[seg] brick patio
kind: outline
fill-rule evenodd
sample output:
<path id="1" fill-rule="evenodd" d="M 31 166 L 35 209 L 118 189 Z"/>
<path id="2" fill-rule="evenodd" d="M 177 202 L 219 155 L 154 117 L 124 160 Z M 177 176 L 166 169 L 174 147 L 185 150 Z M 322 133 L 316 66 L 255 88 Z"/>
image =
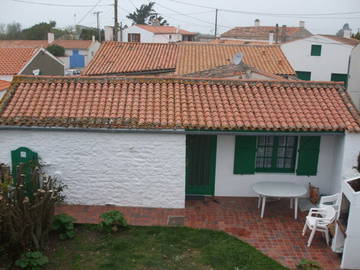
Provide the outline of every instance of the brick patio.
<path id="1" fill-rule="evenodd" d="M 120 211 L 124 214 L 131 225 L 167 225 L 169 216 L 185 216 L 185 225 L 190 227 L 199 228 L 205 228 L 217 230 L 222 230 L 247 242 L 269 256 L 286 266 L 292 269 L 303 258 L 312 259 L 318 261 L 325 270 L 332 270 L 339 269 L 340 259 L 326 244 L 320 233 L 317 233 L 310 248 L 305 247 L 309 234 L 302 238 L 301 233 L 303 226 L 306 213 L 299 212 L 299 220 L 293 220 L 293 210 L 289 209 L 289 202 L 286 200 L 275 201 L 267 203 L 264 220 L 259 217 L 259 212 L 257 208 L 257 198 L 223 197 L 215 197 L 204 200 L 187 200 L 185 209 L 169 209 L 149 208 L 131 207 L 97 206 L 63 205 L 57 208 L 56 213 L 62 213 L 66 212 L 76 218 L 78 223 L 98 223 L 100 214 L 107 211 L 116 209 Z"/>

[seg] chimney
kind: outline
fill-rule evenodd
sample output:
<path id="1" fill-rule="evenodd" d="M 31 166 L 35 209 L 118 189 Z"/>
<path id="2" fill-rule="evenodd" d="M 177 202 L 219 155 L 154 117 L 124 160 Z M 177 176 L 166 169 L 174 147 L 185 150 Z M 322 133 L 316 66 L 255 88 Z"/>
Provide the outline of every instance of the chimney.
<path id="1" fill-rule="evenodd" d="M 303 20 L 299 21 L 299 27 L 301 28 L 305 28 L 305 21 L 301 21 Z"/>
<path id="2" fill-rule="evenodd" d="M 105 26 L 104 29 L 105 41 L 112 41 L 113 39 L 113 27 L 111 26 Z"/>
<path id="3" fill-rule="evenodd" d="M 346 38 L 351 38 L 351 33 L 352 33 L 351 29 L 344 29 L 343 32 L 343 37 Z"/>
<path id="4" fill-rule="evenodd" d="M 260 26 L 260 20 L 259 19 L 255 19 L 254 24 L 256 26 Z"/>
<path id="5" fill-rule="evenodd" d="M 92 35 L 92 42 L 95 42 L 95 35 Z"/>
<path id="6" fill-rule="evenodd" d="M 54 43 L 54 39 L 55 41 L 54 33 L 50 33 L 50 31 L 47 35 L 48 39 L 48 44 L 51 44 L 53 41 Z"/>
<path id="7" fill-rule="evenodd" d="M 287 26 L 285 25 L 283 25 L 281 31 L 281 43 L 287 42 L 286 41 L 287 35 Z"/>
<path id="8" fill-rule="evenodd" d="M 269 43 L 270 45 L 274 43 L 274 33 L 275 32 L 271 31 L 269 33 Z"/>
<path id="9" fill-rule="evenodd" d="M 276 24 L 275 39 L 275 43 L 278 44 L 279 40 L 279 28 L 278 24 Z"/>

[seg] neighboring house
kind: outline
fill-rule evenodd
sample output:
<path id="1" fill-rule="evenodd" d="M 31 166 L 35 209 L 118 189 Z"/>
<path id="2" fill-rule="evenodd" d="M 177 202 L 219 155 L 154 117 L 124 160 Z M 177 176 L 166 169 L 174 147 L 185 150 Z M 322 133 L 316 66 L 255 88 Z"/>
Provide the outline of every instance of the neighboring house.
<path id="1" fill-rule="evenodd" d="M 300 79 L 304 80 L 321 81 L 341 81 L 346 82 L 348 69 L 349 59 L 352 50 L 360 41 L 353 39 L 327 35 L 315 35 L 313 36 L 281 44 L 281 48 Z"/>
<path id="2" fill-rule="evenodd" d="M 243 60 L 245 64 L 258 70 L 286 77 L 295 73 L 285 56 L 278 45 L 246 45 L 228 44 L 190 43 L 178 43 L 174 44 L 152 43 L 104 42 L 94 58 L 84 70 L 82 75 L 119 75 L 160 74 L 167 74 L 184 75 L 230 64 L 235 54 L 240 52 L 245 56 Z"/>
<path id="3" fill-rule="evenodd" d="M 54 40 L 54 37 L 52 33 L 48 33 L 48 40 L 0 40 L 0 48 L 45 48 L 51 45 L 57 45 L 61 46 L 65 48 L 65 57 L 58 57 L 64 64 L 66 69 L 81 69 L 85 67 L 91 60 L 100 46 L 100 43 L 94 39 L 92 40 Z"/>
<path id="4" fill-rule="evenodd" d="M 0 81 L 0 101 L 3 95 L 4 95 L 6 91 L 9 87 L 10 86 L 10 82 L 9 81 L 1 80 Z"/>
<path id="5" fill-rule="evenodd" d="M 24 146 L 38 153 L 44 163 L 47 173 L 58 176 L 66 186 L 66 202 L 70 204 L 140 206 L 149 207 L 184 208 L 186 195 L 223 196 L 257 196 L 252 189 L 253 184 L 260 181 L 280 181 L 296 183 L 307 187 L 309 182 L 320 188 L 320 193 L 329 194 L 339 192 L 343 178 L 359 174 L 356 167 L 360 148 L 360 122 L 359 113 L 353 105 L 342 84 L 329 82 L 317 83 L 301 81 L 272 81 L 221 80 L 185 78 L 140 77 L 62 77 L 16 77 L 0 106 L 0 162 L 11 163 L 11 151 Z"/>
<path id="6" fill-rule="evenodd" d="M 281 43 L 307 37 L 313 35 L 305 27 L 305 21 L 300 21 L 298 27 L 288 27 L 284 24 L 282 27 L 274 26 L 261 26 L 260 21 L 256 18 L 254 26 L 240 27 L 236 27 L 222 34 L 221 34 L 220 38 L 223 39 L 251 41 L 266 41 L 270 43 Z"/>
<path id="7" fill-rule="evenodd" d="M 0 48 L 0 80 L 11 81 L 14 75 L 64 75 L 64 64 L 49 52 L 42 48 Z"/>
<path id="8" fill-rule="evenodd" d="M 123 31 L 123 41 L 128 42 L 156 43 L 168 43 L 184 41 L 193 41 L 196 35 L 196 33 L 191 32 L 172 26 L 148 25 L 137 24 L 129 27 Z"/>
<path id="9" fill-rule="evenodd" d="M 353 48 L 351 53 L 350 60 L 348 75 L 348 86 L 347 90 L 357 108 L 360 109 L 360 44 Z"/>

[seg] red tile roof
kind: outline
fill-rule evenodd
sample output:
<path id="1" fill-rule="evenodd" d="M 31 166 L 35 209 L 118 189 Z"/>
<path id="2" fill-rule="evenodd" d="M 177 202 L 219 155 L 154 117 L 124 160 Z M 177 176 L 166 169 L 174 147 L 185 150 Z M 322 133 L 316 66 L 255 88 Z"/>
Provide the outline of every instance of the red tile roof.
<path id="1" fill-rule="evenodd" d="M 121 73 L 152 72 L 158 71 L 162 72 L 167 71 L 167 72 L 175 70 L 178 50 L 176 44 L 150 43 L 140 43 L 118 42 L 104 42 L 92 60 L 82 73 L 88 75 L 117 74 Z"/>
<path id="2" fill-rule="evenodd" d="M 0 40 L 0 48 L 37 48 L 41 47 L 45 48 L 50 45 L 49 44 L 47 40 Z M 87 49 L 92 44 L 92 40 L 55 40 L 51 45 L 55 44 L 63 47 L 66 49 Z"/>
<path id="3" fill-rule="evenodd" d="M 271 81 L 210 80 L 182 78 L 110 77 L 48 77 L 16 76 L 13 81 L 0 106 L 0 125 L 5 126 L 83 127 L 92 128 L 194 129 L 213 130 L 258 130 L 281 131 L 339 131 L 360 132 L 360 120 L 359 113 L 354 106 L 341 83 L 325 82 Z"/>
<path id="4" fill-rule="evenodd" d="M 276 27 L 274 26 L 249 26 L 245 27 L 235 27 L 226 32 L 222 34 L 221 35 L 222 38 L 230 38 L 249 39 L 253 39 L 268 40 L 270 31 L 271 32 L 276 32 Z M 311 35 L 311 33 L 305 29 L 301 27 L 286 27 L 286 36 L 293 36 L 299 32 L 304 32 L 309 35 Z M 282 27 L 278 27 L 279 34 L 283 31 Z"/>
<path id="5" fill-rule="evenodd" d="M 229 64 L 236 53 L 241 52 L 244 54 L 244 62 L 248 65 L 267 72 L 280 75 L 296 74 L 278 45 L 256 45 L 219 44 L 197 43 L 162 44 L 152 43 L 134 43 L 106 42 L 100 48 L 93 59 L 85 69 L 83 75 L 127 74 L 125 73 L 141 73 L 159 71 L 166 72 L 173 71 L 178 75 L 186 74 L 208 69 Z"/>
<path id="6" fill-rule="evenodd" d="M 209 69 L 215 67 L 230 64 L 235 54 L 241 52 L 244 57 L 243 62 L 251 67 L 271 73 L 281 75 L 291 75 L 295 73 L 287 59 L 278 45 L 248 45 L 226 44 L 195 44 L 188 43 L 184 44 L 179 44 L 179 49 L 178 60 L 176 66 L 176 74 L 187 74 Z"/>
<path id="7" fill-rule="evenodd" d="M 38 50 L 39 49 L 33 48 L 0 48 L 0 75 L 13 75 L 18 74 L 25 65 L 34 55 Z"/>
<path id="8" fill-rule="evenodd" d="M 9 88 L 9 87 L 11 83 L 11 82 L 3 80 L 0 80 L 0 92 L 8 88 Z"/>
<path id="9" fill-rule="evenodd" d="M 319 35 L 336 41 L 337 41 L 341 43 L 342 43 L 353 46 L 358 46 L 356 45 L 360 44 L 360 40 L 352 38 L 348 38 L 340 37 L 333 35 Z"/>
<path id="10" fill-rule="evenodd" d="M 190 32 L 186 30 L 181 29 L 173 26 L 161 26 L 147 25 L 138 24 L 134 25 L 145 30 L 151 32 L 155 34 L 174 34 L 179 33 L 183 35 L 196 35 L 196 33 Z"/>

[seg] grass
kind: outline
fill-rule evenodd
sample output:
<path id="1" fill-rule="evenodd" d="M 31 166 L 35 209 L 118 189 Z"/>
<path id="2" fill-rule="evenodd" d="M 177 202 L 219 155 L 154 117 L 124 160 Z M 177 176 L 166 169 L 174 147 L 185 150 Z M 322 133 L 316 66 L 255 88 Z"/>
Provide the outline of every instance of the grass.
<path id="1" fill-rule="evenodd" d="M 128 270 L 161 270 L 165 269 L 204 270 L 216 269 L 227 270 L 272 270 L 276 269 L 283 270 L 287 269 L 249 245 L 225 233 L 216 231 L 178 227 L 131 227 L 125 231 L 115 234 L 107 234 L 100 232 L 93 226 L 82 226 L 77 227 L 77 236 L 71 240 L 54 242 L 51 249 L 47 253 L 51 263 L 44 269 L 51 270 L 55 269 L 94 270 L 110 270 L 115 269 Z"/>

